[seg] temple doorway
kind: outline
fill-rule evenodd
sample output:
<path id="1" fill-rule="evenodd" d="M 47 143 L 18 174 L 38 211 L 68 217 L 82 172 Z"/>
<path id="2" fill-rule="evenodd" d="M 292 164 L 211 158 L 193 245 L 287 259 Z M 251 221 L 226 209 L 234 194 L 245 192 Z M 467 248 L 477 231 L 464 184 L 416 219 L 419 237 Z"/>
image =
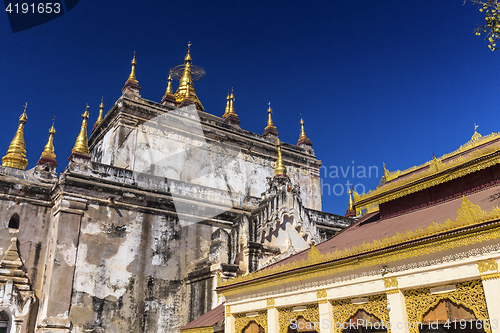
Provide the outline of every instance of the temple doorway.
<path id="1" fill-rule="evenodd" d="M 477 319 L 472 311 L 464 306 L 455 303 L 448 299 L 443 299 L 425 315 L 422 321 L 422 327 L 419 329 L 420 333 L 485 333 L 483 323 Z"/>

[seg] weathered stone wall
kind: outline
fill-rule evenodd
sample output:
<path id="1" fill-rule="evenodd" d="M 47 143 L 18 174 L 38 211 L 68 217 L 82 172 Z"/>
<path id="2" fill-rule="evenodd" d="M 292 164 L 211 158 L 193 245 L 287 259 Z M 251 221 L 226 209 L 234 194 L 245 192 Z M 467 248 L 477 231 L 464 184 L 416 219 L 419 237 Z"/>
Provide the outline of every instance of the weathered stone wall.
<path id="1" fill-rule="evenodd" d="M 122 96 L 107 114 L 104 121 L 89 140 L 93 161 L 177 180 L 189 181 L 199 185 L 228 190 L 232 196 L 248 196 L 259 197 L 265 190 L 266 177 L 274 176 L 274 167 L 277 154 L 275 144 L 262 136 L 224 124 L 220 118 L 197 110 L 192 106 L 179 109 L 174 109 L 138 98 L 134 100 Z M 320 161 L 308 150 L 288 144 L 283 144 L 283 156 L 290 176 L 303 190 L 301 195 L 305 207 L 321 210 L 321 194 L 319 171 Z"/>
<path id="2" fill-rule="evenodd" d="M 184 281 L 187 265 L 208 253 L 213 227 L 201 224 L 193 224 L 181 227 L 175 218 L 161 214 L 145 213 L 130 209 L 116 208 L 100 204 L 89 203 L 87 210 L 83 216 L 74 282 L 70 319 L 78 332 L 90 331 L 95 332 L 175 332 L 190 319 L 190 302 Z M 195 298 L 202 300 L 199 292 Z M 193 313 L 195 317 L 201 314 Z"/>

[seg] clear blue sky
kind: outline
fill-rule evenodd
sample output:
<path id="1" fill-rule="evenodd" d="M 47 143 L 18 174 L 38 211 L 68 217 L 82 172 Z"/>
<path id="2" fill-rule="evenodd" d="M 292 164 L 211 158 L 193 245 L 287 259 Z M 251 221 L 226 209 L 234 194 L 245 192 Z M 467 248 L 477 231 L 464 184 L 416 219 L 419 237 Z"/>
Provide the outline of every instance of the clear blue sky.
<path id="1" fill-rule="evenodd" d="M 500 68 L 497 61 L 500 51 L 491 52 L 483 39 L 474 34 L 474 27 L 485 19 L 471 3 L 464 5 L 462 0 L 416 1 L 218 1 L 104 1 L 82 0 L 72 11 L 48 23 L 19 33 L 12 33 L 5 13 L 0 15 L 0 98 L 1 122 L 0 155 L 4 155 L 17 127 L 17 121 L 24 103 L 28 102 L 28 120 L 25 137 L 30 168 L 35 165 L 46 142 L 52 116 L 56 116 L 55 143 L 59 172 L 64 169 L 81 124 L 81 116 L 88 102 L 92 127 L 103 95 L 106 112 L 121 94 L 121 89 L 130 71 L 130 63 L 134 50 L 137 56 L 137 76 L 144 98 L 159 102 L 165 90 L 169 68 L 182 63 L 188 41 L 192 42 L 193 63 L 205 69 L 208 74 L 194 85 L 207 113 L 223 115 L 227 90 L 234 86 L 235 108 L 244 129 L 262 134 L 266 123 L 267 104 L 270 100 L 274 113 L 273 118 L 283 141 L 295 144 L 299 136 L 301 112 L 317 156 L 327 169 L 338 168 L 339 178 L 325 177 L 323 210 L 343 215 L 347 207 L 347 194 L 338 196 L 333 193 L 335 184 L 360 183 L 368 190 L 377 187 L 384 161 L 389 170 L 404 169 L 431 159 L 433 150 L 438 156 L 456 149 L 472 137 L 474 122 L 479 125 L 478 131 L 483 135 L 500 131 L 497 100 L 500 93 Z M 378 177 L 362 178 L 342 175 L 341 168 L 378 166 Z M 341 187 L 337 185 L 336 192 L 340 195 Z"/>

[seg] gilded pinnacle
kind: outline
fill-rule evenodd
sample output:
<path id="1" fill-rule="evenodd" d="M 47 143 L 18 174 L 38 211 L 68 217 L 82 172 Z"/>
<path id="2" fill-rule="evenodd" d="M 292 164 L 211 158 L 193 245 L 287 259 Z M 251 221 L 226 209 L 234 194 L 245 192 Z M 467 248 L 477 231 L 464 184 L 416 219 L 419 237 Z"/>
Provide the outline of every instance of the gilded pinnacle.
<path id="1" fill-rule="evenodd" d="M 275 174 L 276 176 L 281 175 L 286 175 L 286 168 L 283 163 L 281 147 L 281 142 L 278 137 L 276 143 L 277 146 L 278 152 L 278 158 L 276 164 L 275 170 Z"/>
<path id="2" fill-rule="evenodd" d="M 56 159 L 55 149 L 53 143 L 53 136 L 54 136 L 56 132 L 54 126 L 54 121 L 53 119 L 53 123 L 49 131 L 49 136 L 47 144 L 45 146 L 44 150 L 41 155 L 41 159 L 42 158 Z"/>
<path id="3" fill-rule="evenodd" d="M 229 115 L 230 105 L 230 94 L 228 90 L 228 94 L 226 99 L 227 103 L 226 101 L 226 106 L 224 114 L 223 113 L 223 118 L 225 118 Z"/>
<path id="4" fill-rule="evenodd" d="M 89 155 L 88 141 L 87 136 L 87 120 L 89 117 L 88 109 L 88 105 L 87 104 L 85 112 L 82 116 L 82 123 L 80 131 L 75 143 L 75 144 L 72 150 L 72 153 L 76 153 L 84 155 Z"/>
<path id="5" fill-rule="evenodd" d="M 135 72 L 135 68 L 137 63 L 135 57 L 135 53 L 134 51 L 133 61 L 132 59 L 131 66 L 132 64 L 131 72 L 127 80 L 127 82 L 134 83 L 134 84 L 138 84 L 138 80 L 137 80 Z"/>
<path id="6" fill-rule="evenodd" d="M 19 123 L 18 128 L 14 137 L 10 144 L 6 155 L 2 159 L 2 166 L 20 169 L 25 170 L 28 164 L 28 160 L 26 158 L 26 150 L 24 138 L 24 125 L 27 121 L 27 116 L 26 114 L 27 102 L 24 106 L 24 110 L 22 114 L 19 118 Z"/>
<path id="7" fill-rule="evenodd" d="M 94 125 L 94 128 L 98 126 L 103 120 L 103 111 L 104 107 L 103 100 L 103 96 L 101 99 L 101 102 L 99 106 L 99 114 L 97 119 Z"/>
<path id="8" fill-rule="evenodd" d="M 238 117 L 239 116 L 235 113 L 234 106 L 234 100 L 233 89 L 229 97 L 229 111 L 227 115 L 228 116 Z"/>
<path id="9" fill-rule="evenodd" d="M 168 96 L 169 95 L 173 95 L 172 82 L 172 71 L 170 71 L 168 78 L 168 83 L 164 97 Z"/>
<path id="10" fill-rule="evenodd" d="M 271 115 L 272 114 L 272 110 L 270 106 L 270 101 L 268 104 L 268 117 L 267 126 L 265 127 L 265 131 L 270 130 L 276 130 L 276 128 L 273 123 Z"/>
<path id="11" fill-rule="evenodd" d="M 183 69 L 183 73 L 179 80 L 179 85 L 177 90 L 175 94 L 176 103 L 181 104 L 184 100 L 188 100 L 196 104 L 198 110 L 203 111 L 204 109 L 196 94 L 194 87 L 194 82 L 192 76 L 192 59 L 190 53 L 190 49 L 191 43 L 188 43 L 188 50 L 187 54 L 185 58 Z"/>
<path id="12" fill-rule="evenodd" d="M 349 205 L 348 209 L 349 211 L 353 211 L 354 210 L 353 205 L 354 204 L 353 201 L 353 195 L 352 190 L 349 186 L 348 192 L 349 196 Z"/>

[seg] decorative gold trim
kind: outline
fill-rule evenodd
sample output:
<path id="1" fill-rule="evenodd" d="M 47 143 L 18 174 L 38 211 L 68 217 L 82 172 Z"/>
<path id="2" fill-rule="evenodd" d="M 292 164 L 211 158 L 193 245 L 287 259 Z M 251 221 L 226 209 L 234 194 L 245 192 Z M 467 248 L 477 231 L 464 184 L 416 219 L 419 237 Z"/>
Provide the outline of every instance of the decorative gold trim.
<path id="1" fill-rule="evenodd" d="M 494 273 L 493 273 L 481 275 L 481 280 L 486 281 L 484 280 L 488 280 L 499 279 L 500 277 L 500 273 L 498 272 Z"/>
<path id="2" fill-rule="evenodd" d="M 498 272 L 498 264 L 495 259 L 491 258 L 490 259 L 482 260 L 477 262 L 479 272 L 482 274 L 487 272 L 492 271 Z"/>
<path id="3" fill-rule="evenodd" d="M 246 313 L 240 313 L 234 314 L 235 320 L 235 332 L 238 333 L 242 333 L 245 328 L 253 321 L 254 321 L 263 328 L 266 333 L 268 329 L 267 311 L 257 311 L 258 315 L 254 317 L 248 317 L 247 318 Z"/>
<path id="4" fill-rule="evenodd" d="M 387 308 L 387 297 L 383 293 L 378 295 L 372 295 L 368 296 L 368 302 L 361 304 L 352 304 L 352 298 L 336 300 L 332 301 L 332 307 L 334 318 L 336 323 L 344 323 L 354 316 L 359 310 L 363 310 L 376 317 L 382 322 L 386 323 L 389 322 L 389 314 Z M 342 325 L 335 325 L 334 329 L 336 333 L 342 332 Z M 390 332 L 389 328 L 386 332 Z"/>
<path id="5" fill-rule="evenodd" d="M 233 295 L 243 292 L 253 291 L 299 281 L 304 281 L 310 279 L 335 275 L 346 271 L 385 264 L 409 258 L 413 258 L 438 252 L 500 238 L 500 226 L 494 226 L 477 230 L 473 233 L 452 234 L 442 238 L 393 250 L 366 256 L 355 260 L 349 260 L 339 263 L 311 268 L 305 271 L 293 271 L 279 277 L 275 277 L 244 285 L 234 287 L 219 292 L 225 296 Z M 295 262 L 297 268 L 304 262 Z M 287 264 L 283 270 L 284 271 L 291 269 Z M 279 271 L 272 270 L 272 274 L 278 273 Z M 241 280 L 234 279 L 233 281 L 241 282 Z"/>
<path id="6" fill-rule="evenodd" d="M 500 163 L 500 154 L 496 154 L 485 159 L 478 161 L 471 165 L 465 166 L 467 162 L 492 154 L 500 150 L 500 142 L 477 151 L 472 152 L 466 157 L 459 157 L 446 163 L 443 163 L 440 170 L 436 171 L 437 168 L 430 168 L 417 174 L 411 175 L 386 184 L 361 196 L 354 191 L 354 198 L 356 203 L 356 211 L 358 214 L 364 209 L 408 195 L 449 181 L 492 166 Z M 419 183 L 415 183 L 419 180 L 436 175 L 429 180 Z"/>
<path id="7" fill-rule="evenodd" d="M 435 157 L 431 160 L 421 165 L 412 167 L 402 171 L 399 170 L 391 172 L 387 171 L 386 176 L 386 181 L 388 182 L 401 176 L 405 175 L 414 171 L 422 168 L 432 163 L 434 159 L 435 159 L 441 162 L 446 159 L 459 154 L 483 144 L 493 141 L 500 137 L 500 133 L 492 133 L 488 135 L 483 137 L 479 133 L 475 132 L 470 141 L 461 146 L 456 150 L 450 153 L 444 155 L 436 159 Z M 384 168 L 385 170 L 385 163 Z"/>
<path id="8" fill-rule="evenodd" d="M 500 218 L 500 208 L 496 207 L 489 213 L 481 209 L 481 207 L 472 203 L 464 196 L 462 200 L 462 205 L 457 214 L 457 218 L 453 221 L 447 220 L 440 224 L 435 222 L 425 229 L 411 230 L 403 234 L 398 233 L 392 237 L 379 240 L 375 240 L 371 243 L 366 243 L 344 250 L 331 252 L 324 255 L 312 245 L 308 254 L 308 258 L 300 261 L 295 261 L 288 264 L 278 266 L 271 268 L 258 271 L 223 282 L 220 286 L 226 286 L 263 277 L 304 267 L 314 265 L 355 255 L 370 251 L 381 249 L 407 241 L 414 241 L 420 238 L 426 237 L 477 223 Z M 391 256 L 392 252 L 388 254 L 384 254 L 384 256 Z M 429 248 L 430 254 L 434 250 Z M 386 264 L 382 260 L 379 264 Z M 446 244 L 441 245 L 446 248 Z"/>
<path id="9" fill-rule="evenodd" d="M 409 323 L 413 323 L 410 328 L 410 333 L 419 333 L 416 323 L 421 323 L 425 314 L 439 303 L 442 299 L 448 299 L 455 303 L 466 307 L 472 311 L 477 319 L 485 322 L 489 322 L 488 312 L 482 283 L 479 279 L 456 284 L 456 289 L 450 292 L 441 294 L 430 294 L 430 288 L 423 288 L 404 291 L 408 320 Z M 486 333 L 492 333 L 489 327 L 483 326 Z"/>
<path id="10" fill-rule="evenodd" d="M 226 317 L 230 317 L 231 315 L 231 307 L 227 305 L 225 308 Z"/>
<path id="11" fill-rule="evenodd" d="M 398 288 L 398 282 L 397 277 L 386 277 L 388 278 L 384 278 L 384 285 L 386 289 L 397 288 Z"/>
<path id="12" fill-rule="evenodd" d="M 327 291 L 325 289 L 321 289 L 317 291 L 316 295 L 318 299 L 328 298 L 327 297 Z"/>
<path id="13" fill-rule="evenodd" d="M 273 298 L 268 298 L 267 301 L 267 309 L 274 309 L 275 307 L 275 299 Z"/>
<path id="14" fill-rule="evenodd" d="M 386 293 L 387 295 L 392 294 L 396 294 L 400 292 L 400 290 L 396 288 L 397 289 L 390 289 L 386 290 Z"/>
<path id="15" fill-rule="evenodd" d="M 213 326 L 209 326 L 205 327 L 202 327 L 187 329 L 180 330 L 181 333 L 213 333 L 214 331 Z"/>
<path id="16" fill-rule="evenodd" d="M 279 333 L 287 333 L 292 320 L 296 319 L 301 316 L 307 321 L 311 323 L 316 326 L 315 324 L 316 322 L 318 326 L 320 322 L 319 315 L 319 311 L 318 304 L 307 304 L 305 310 L 299 312 L 293 311 L 293 307 L 279 308 L 278 307 L 279 327 Z M 316 330 L 319 331 L 319 327 L 315 327 Z"/>

